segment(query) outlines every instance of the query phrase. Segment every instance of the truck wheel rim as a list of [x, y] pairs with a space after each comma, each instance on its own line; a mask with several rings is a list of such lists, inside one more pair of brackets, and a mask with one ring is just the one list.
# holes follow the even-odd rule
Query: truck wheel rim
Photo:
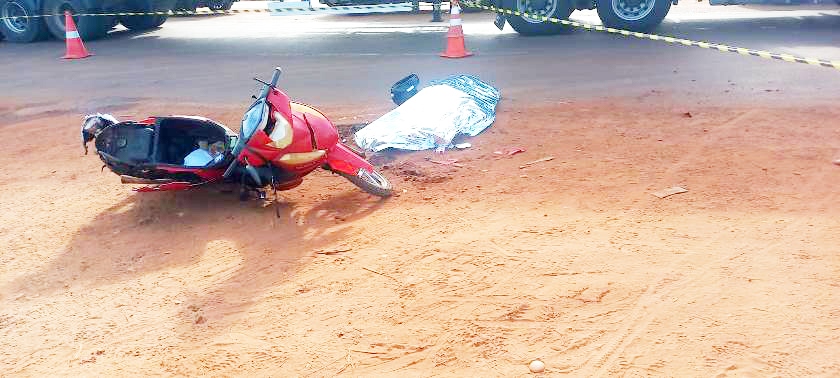
[[23, 6], [16, 2], [8, 2], [3, 6], [1, 14], [4, 19], [3, 21], [9, 30], [17, 34], [24, 33], [28, 29], [29, 25], [28, 13], [26, 11]]
[[648, 16], [652, 11], [656, 0], [612, 0], [611, 4], [614, 14], [623, 20], [628, 21], [638, 21]]
[[559, 0], [517, 0], [517, 10], [522, 13], [526, 13], [530, 16], [522, 16], [522, 19], [529, 23], [534, 23], [536, 24], [545, 22], [541, 17], [553, 17], [556, 11]]

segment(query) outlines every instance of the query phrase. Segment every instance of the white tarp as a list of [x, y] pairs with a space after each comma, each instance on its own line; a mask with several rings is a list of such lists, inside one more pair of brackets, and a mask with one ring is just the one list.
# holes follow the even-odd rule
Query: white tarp
[[371, 151], [379, 151], [389, 148], [408, 150], [418, 150], [435, 149], [439, 151], [449, 148], [454, 138], [460, 134], [475, 136], [491, 125], [495, 119], [495, 109], [500, 97], [499, 90], [483, 82], [476, 77], [467, 75], [458, 75], [433, 83], [419, 92], [397, 108], [366, 126], [355, 134], [355, 141], [358, 146]]

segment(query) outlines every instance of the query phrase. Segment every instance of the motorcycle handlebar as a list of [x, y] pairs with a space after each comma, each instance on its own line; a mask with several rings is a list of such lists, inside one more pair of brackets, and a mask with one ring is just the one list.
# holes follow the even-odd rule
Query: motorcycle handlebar
[[275, 71], [274, 72], [271, 80], [271, 84], [272, 86], [276, 86], [282, 73], [282, 69], [279, 67], [275, 67]]
[[259, 98], [266, 98], [270, 89], [271, 88], [276, 87], [278, 81], [282, 73], [282, 69], [280, 67], [276, 67], [271, 79], [270, 83], [266, 83], [256, 78], [254, 79], [264, 84], [263, 88], [260, 94]]

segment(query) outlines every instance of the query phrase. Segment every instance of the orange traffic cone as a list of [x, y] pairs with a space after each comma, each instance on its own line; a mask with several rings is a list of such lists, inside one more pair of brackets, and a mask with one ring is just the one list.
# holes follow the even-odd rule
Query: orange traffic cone
[[69, 11], [65, 11], [65, 22], [66, 34], [65, 38], [66, 42], [66, 53], [63, 59], [79, 59], [88, 57], [92, 55], [87, 51], [79, 34], [77, 28]]
[[461, 58], [473, 55], [470, 51], [466, 51], [463, 31], [462, 26], [462, 21], [460, 16], [461, 10], [457, 0], [452, 0], [450, 4], [450, 21], [449, 30], [447, 34], [447, 45], [445, 51], [440, 56], [448, 58]]

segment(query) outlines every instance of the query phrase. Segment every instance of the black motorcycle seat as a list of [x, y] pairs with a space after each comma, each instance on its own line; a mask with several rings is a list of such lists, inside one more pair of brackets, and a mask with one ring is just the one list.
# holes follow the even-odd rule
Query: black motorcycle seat
[[130, 122], [126, 122], [105, 129], [96, 139], [97, 150], [106, 153], [115, 159], [124, 163], [134, 164], [151, 162], [154, 144], [154, 139], [155, 132], [152, 126]]

